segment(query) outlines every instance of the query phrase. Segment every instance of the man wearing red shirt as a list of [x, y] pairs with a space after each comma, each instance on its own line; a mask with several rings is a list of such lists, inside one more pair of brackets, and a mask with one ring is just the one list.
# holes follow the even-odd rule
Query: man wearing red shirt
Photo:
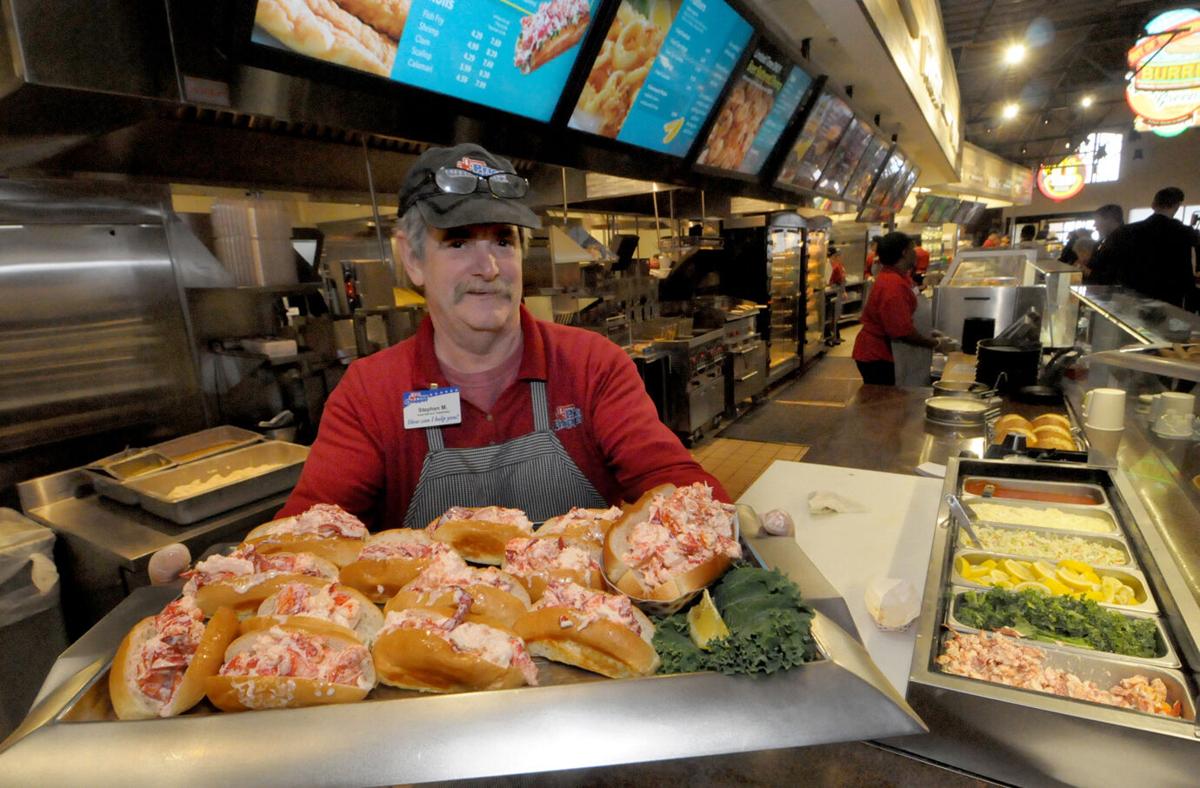
[[917, 235], [913, 236], [915, 257], [914, 278], [919, 284], [930, 265], [930, 253], [923, 248], [921, 236]]
[[880, 269], [869, 295], [860, 320], [862, 327], [856, 339], [852, 355], [866, 384], [895, 385], [895, 366], [891, 346], [892, 341], [901, 341], [945, 352], [951, 348], [948, 341], [925, 336], [916, 331], [913, 322], [913, 314], [917, 305], [913, 282], [909, 275], [916, 262], [913, 241], [907, 234], [893, 231], [882, 238], [877, 245]]
[[622, 350], [597, 333], [535, 320], [521, 305], [523, 228], [540, 227], [539, 219], [520, 201], [529, 187], [508, 162], [473, 144], [427, 150], [408, 173], [400, 196], [401, 227], [397, 235], [400, 257], [413, 283], [424, 289], [429, 315], [413, 338], [354, 363], [327, 402], [318, 436], [296, 488], [278, 516], [297, 514], [315, 503], [334, 502], [360, 517], [371, 528], [423, 527], [449, 507], [496, 505], [522, 509], [536, 522], [578, 506], [601, 507], [633, 499], [657, 484], [707, 482], [722, 501], [729, 498], [719, 483], [693, 460], [677, 439], [660, 421], [634, 366]]

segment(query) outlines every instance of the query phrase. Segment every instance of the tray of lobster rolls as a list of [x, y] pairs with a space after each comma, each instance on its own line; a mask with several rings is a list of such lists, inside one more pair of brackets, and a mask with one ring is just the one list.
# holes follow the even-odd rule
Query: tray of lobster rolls
[[[831, 705], [860, 703], [877, 710], [850, 721], [846, 739], [922, 730], [921, 722], [876, 670], [864, 679], [860, 665], [873, 665], [857, 641], [808, 606], [795, 580], [763, 565], [741, 528], [754, 511], [717, 500], [707, 485], [656, 487], [632, 502], [604, 509], [576, 508], [536, 525], [519, 509], [452, 507], [425, 528], [370, 531], [351, 514], [330, 503], [254, 529], [241, 544], [201, 559], [184, 572], [182, 586], [141, 589], [110, 615], [114, 622], [141, 608], [147, 613], [127, 630], [105, 620], [71, 649], [97, 654], [106, 669], [65, 682], [30, 715], [41, 721], [0, 745], [0, 768], [25, 766], [52, 746], [91, 749], [105, 739], [121, 751], [124, 784], [148, 783], [171, 756], [155, 747], [201, 735], [217, 759], [182, 755], [188, 770], [171, 763], [174, 783], [236, 778], [235, 765], [252, 758], [252, 770], [239, 775], [260, 782], [383, 783], [504, 774], [730, 751], [729, 724], [775, 722], [746, 739], [760, 748], [829, 740], [830, 730], [796, 726], [796, 704], [811, 705], [828, 690]], [[657, 721], [668, 710], [675, 722], [668, 731]], [[581, 735], [596, 740], [592, 748], [570, 743]], [[63, 702], [61, 694], [74, 680], [80, 689]], [[524, 742], [541, 741], [533, 754]]]

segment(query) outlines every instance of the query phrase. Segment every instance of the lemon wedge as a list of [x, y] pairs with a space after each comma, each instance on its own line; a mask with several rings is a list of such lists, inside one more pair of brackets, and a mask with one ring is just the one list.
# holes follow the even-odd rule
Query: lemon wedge
[[965, 579], [970, 579], [972, 567], [971, 565], [964, 556], [959, 556], [955, 558], [954, 566], [955, 570], [959, 575]]
[[1034, 581], [1035, 577], [1028, 563], [1011, 559], [1005, 559], [1002, 565], [1004, 570], [1013, 578], [1022, 582]]
[[1050, 595], [1052, 592], [1050, 588], [1045, 584], [1034, 581], [1026, 581], [1017, 584], [1013, 590], [1017, 591], [1032, 590], [1045, 595]]
[[1011, 577], [1005, 572], [998, 569], [993, 569], [986, 578], [993, 583], [1004, 582], [1011, 583]]
[[1033, 563], [1033, 571], [1037, 578], [1044, 582], [1049, 579], [1056, 578], [1056, 567], [1045, 560], [1039, 560]]
[[728, 637], [730, 632], [720, 615], [706, 588], [701, 599], [687, 614], [687, 619], [690, 638], [700, 649], [707, 650], [711, 641]]
[[998, 563], [993, 559], [989, 558], [979, 564], [979, 566], [988, 568], [989, 569], [993, 569], [997, 567]]
[[1087, 577], [1070, 569], [1061, 566], [1056, 573], [1058, 579], [1066, 585], [1077, 591], [1089, 591], [1099, 585], [1099, 583], [1094, 583]]
[[1049, 590], [1055, 595], [1070, 595], [1073, 590], [1054, 577], [1049, 577], [1042, 581]]
[[1116, 590], [1114, 595], [1114, 599], [1117, 604], [1128, 605], [1134, 604], [1136, 601], [1133, 590], [1127, 586], [1123, 585], [1120, 589]]
[[1104, 594], [1099, 589], [1090, 589], [1083, 593], [1084, 598], [1098, 602], [1105, 602]]

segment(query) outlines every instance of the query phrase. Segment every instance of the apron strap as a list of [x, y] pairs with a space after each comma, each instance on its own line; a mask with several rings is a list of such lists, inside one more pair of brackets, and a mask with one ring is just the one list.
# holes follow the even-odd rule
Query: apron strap
[[536, 432], [547, 432], [551, 431], [545, 382], [540, 380], [532, 380], [530, 384], [534, 427]]
[[441, 428], [437, 427], [430, 427], [425, 430], [429, 452], [441, 451], [445, 448]]

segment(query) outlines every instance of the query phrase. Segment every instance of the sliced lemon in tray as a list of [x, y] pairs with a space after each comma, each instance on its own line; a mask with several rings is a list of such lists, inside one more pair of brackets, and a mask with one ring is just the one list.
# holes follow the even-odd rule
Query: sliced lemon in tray
[[1058, 579], [1073, 590], [1086, 592], [1094, 589], [1098, 587], [1100, 583], [1091, 581], [1088, 577], [1073, 570], [1065, 567], [1059, 567], [1056, 574]]
[[1043, 582], [1049, 579], [1057, 579], [1055, 566], [1044, 560], [1039, 560], [1033, 563], [1033, 571], [1037, 578]]
[[1018, 591], [1032, 590], [1045, 595], [1050, 595], [1053, 593], [1051, 589], [1048, 585], [1034, 581], [1026, 581], [1016, 585], [1013, 590]]
[[713, 640], [729, 637], [730, 632], [711, 598], [706, 588], [701, 599], [687, 614], [687, 620], [691, 639], [701, 649], [708, 650], [709, 643]]
[[1011, 559], [1005, 559], [1002, 564], [1003, 569], [1015, 580], [1019, 582], [1027, 582], [1035, 580], [1035, 576], [1028, 563]]

